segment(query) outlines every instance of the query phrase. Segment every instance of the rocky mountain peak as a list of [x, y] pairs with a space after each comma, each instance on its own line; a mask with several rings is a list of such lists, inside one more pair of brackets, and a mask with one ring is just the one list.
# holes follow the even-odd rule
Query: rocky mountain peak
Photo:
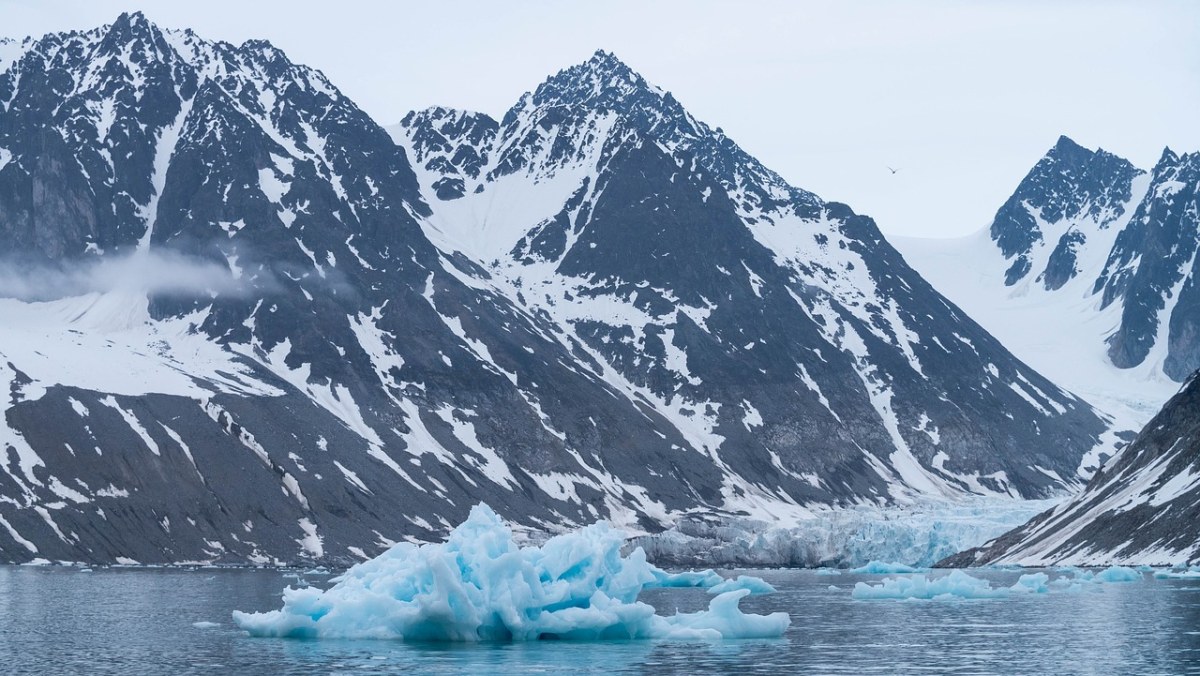
[[[1034, 166], [996, 215], [990, 227], [991, 237], [1005, 257], [1012, 261], [1005, 275], [1005, 284], [1013, 286], [1033, 273], [1047, 288], [1058, 288], [1077, 273], [1074, 253], [1091, 232], [1104, 229], [1123, 216], [1132, 195], [1133, 180], [1144, 173], [1125, 159], [1100, 149], [1093, 151], [1083, 147], [1064, 135]], [[1046, 247], [1055, 260], [1046, 263], [1038, 254]], [[1036, 259], [1042, 268], [1034, 270]]]

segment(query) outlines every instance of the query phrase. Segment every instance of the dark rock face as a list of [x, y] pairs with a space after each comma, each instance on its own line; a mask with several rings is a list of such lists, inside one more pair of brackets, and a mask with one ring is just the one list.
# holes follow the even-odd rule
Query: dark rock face
[[[527, 528], [554, 529], [605, 517], [652, 530], [691, 508], [748, 513], [782, 503], [884, 502], [912, 493], [994, 492], [1035, 497], [1063, 488], [1046, 471], [1070, 478], [1105, 426], [1087, 406], [1028, 369], [912, 272], [867, 218], [791, 186], [606, 53], [553, 77], [499, 121], [437, 108], [405, 117], [402, 148], [320, 74], [258, 40], [235, 46], [159, 28], [136, 13], [103, 28], [3, 46], [0, 79], [0, 238], [22, 263], [68, 270], [130, 260], [137, 280], [38, 305], [1, 298], [0, 381], [9, 383], [0, 433], [0, 560], [350, 562], [397, 540], [434, 538], [481, 499]], [[178, 286], [197, 267], [222, 274]], [[151, 279], [144, 262], [177, 265]], [[474, 244], [452, 246], [465, 231]]]
[[[1195, 254], [1200, 233], [1200, 208], [1196, 205], [1200, 186], [1200, 154], [1177, 155], [1168, 149], [1148, 176], [1122, 159], [1100, 150], [1090, 151], [1063, 137], [1031, 171], [998, 213], [990, 228], [997, 247], [1012, 263], [1005, 276], [1005, 284], [1013, 286], [1031, 274], [1048, 290], [1057, 290], [1079, 275], [1086, 275], [1101, 310], [1117, 303], [1121, 309], [1121, 323], [1107, 339], [1109, 360], [1120, 369], [1143, 365], [1156, 345], [1163, 348], [1162, 371], [1179, 382], [1200, 366], [1197, 324], [1200, 320], [1195, 288]], [[1105, 263], [1088, 270], [1079, 262], [1084, 253], [1103, 254]], [[1051, 232], [1058, 238], [1047, 258], [1040, 255]], [[1099, 237], [1103, 231], [1118, 227], [1114, 237]]]
[[1118, 237], [1095, 288], [1102, 291], [1104, 307], [1119, 300], [1122, 305], [1121, 325], [1109, 340], [1109, 356], [1118, 367], [1128, 367], [1142, 363], [1159, 338], [1160, 324], [1167, 323], [1168, 354], [1162, 370], [1174, 380], [1182, 380], [1200, 364], [1195, 328], [1200, 321], [1195, 290], [1196, 254], [1200, 233], [1200, 152], [1179, 156], [1167, 149], [1154, 169], [1147, 197], [1137, 208], [1129, 224]]
[[[1132, 197], [1132, 180], [1143, 172], [1124, 159], [1101, 150], [1092, 152], [1063, 135], [1051, 150], [1038, 162], [995, 216], [990, 229], [991, 235], [1004, 256], [1014, 261], [1006, 274], [1005, 285], [1012, 286], [1032, 272], [1032, 248], [1047, 236], [1041, 224], [1086, 219], [1093, 221], [1101, 228], [1106, 227], [1122, 215]], [[1075, 253], [1086, 240], [1086, 233], [1069, 228], [1056, 243], [1049, 266], [1036, 272], [1049, 290], [1059, 288], [1078, 272], [1075, 267]]]
[[[589, 61], [550, 78], [506, 113], [490, 146], [480, 151], [471, 137], [462, 141], [493, 164], [465, 185], [466, 199], [438, 200], [437, 185], [447, 176], [434, 168], [418, 173], [437, 224], [467, 212], [476, 220], [445, 234], [450, 246], [481, 261], [496, 286], [532, 313], [555, 318], [621, 381], [670, 417], [679, 409], [700, 432], [695, 443], [756, 484], [786, 484], [788, 495], [834, 502], [841, 491], [890, 494], [889, 480], [872, 467], [878, 462], [912, 484], [1000, 492], [1049, 480], [1033, 466], [1057, 463], [1032, 440], [1037, 433], [1064, 434], [1062, 443], [1075, 447], [1097, 429], [1088, 422], [1091, 412], [1006, 354], [994, 340], [931, 290], [884, 240], [871, 220], [791, 186], [721, 134], [691, 117], [670, 94], [651, 85], [610, 54], [599, 52]], [[394, 133], [416, 156], [433, 134], [414, 113]], [[509, 239], [489, 241], [515, 204], [562, 205], [526, 213], [525, 227], [512, 229]], [[1045, 409], [1039, 412], [1010, 385], [1027, 388]], [[1078, 467], [1060, 463], [1054, 471], [1073, 477]], [[1018, 409], [1033, 411], [1030, 418], [1007, 414]], [[1052, 409], [1056, 432], [1044, 423]]]
[[1106, 565], [1116, 563], [1163, 565], [1200, 562], [1200, 457], [1200, 377], [1194, 375], [1125, 449], [1098, 471], [1081, 494], [982, 547], [957, 554], [938, 565], [956, 567], [994, 563]]

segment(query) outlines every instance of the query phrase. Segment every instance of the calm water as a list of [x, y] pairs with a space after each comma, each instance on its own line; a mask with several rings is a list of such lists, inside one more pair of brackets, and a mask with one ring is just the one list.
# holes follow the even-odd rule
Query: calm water
[[[793, 624], [785, 638], [771, 641], [574, 643], [559, 642], [489, 645], [410, 645], [397, 642], [251, 639], [231, 625], [229, 611], [275, 609], [281, 588], [292, 580], [275, 571], [75, 570], [71, 569], [0, 567], [0, 673], [417, 673], [695, 673], [703, 671], [749, 673], [989, 673], [1200, 674], [1200, 581], [1163, 580], [1099, 585], [1082, 593], [1054, 592], [1001, 600], [946, 602], [854, 601], [849, 590], [855, 580], [879, 580], [880, 576], [820, 576], [808, 571], [755, 571], [780, 589], [779, 594], [743, 600], [746, 610], [790, 612]], [[696, 610], [710, 598], [699, 590], [657, 590], [642, 597], [663, 612]], [[1018, 573], [988, 572], [976, 574], [1010, 585]], [[196, 628], [193, 622], [220, 622], [216, 628]]]

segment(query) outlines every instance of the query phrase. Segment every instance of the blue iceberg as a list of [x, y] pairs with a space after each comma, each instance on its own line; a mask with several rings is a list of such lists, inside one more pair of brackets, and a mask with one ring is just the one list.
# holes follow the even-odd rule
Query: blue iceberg
[[1024, 574], [1010, 587], [992, 587], [989, 581], [971, 576], [959, 570], [955, 570], [945, 576], [933, 578], [923, 576], [885, 578], [880, 584], [874, 585], [861, 582], [856, 583], [852, 593], [852, 598], [866, 600], [898, 599], [903, 600], [942, 600], [1006, 598], [1015, 593], [1044, 593], [1048, 591], [1047, 582], [1049, 577], [1044, 573]]
[[760, 578], [750, 576], [742, 575], [734, 579], [724, 580], [713, 586], [708, 589], [709, 594], [717, 595], [732, 591], [744, 589], [755, 595], [775, 593], [776, 589], [773, 586]]
[[906, 574], [920, 572], [917, 568], [905, 564], [873, 560], [864, 565], [850, 570], [849, 572], [855, 574]]
[[1106, 569], [1095, 574], [1094, 580], [1098, 582], [1128, 582], [1143, 581], [1144, 577], [1142, 573], [1132, 568], [1114, 565]]
[[651, 605], [636, 600], [643, 589], [665, 586], [715, 587], [723, 581], [714, 573], [671, 575], [649, 564], [640, 548], [622, 557], [623, 534], [603, 522], [552, 538], [539, 547], [518, 547], [510, 530], [490, 508], [482, 504], [474, 508], [465, 522], [452, 531], [444, 543], [420, 545], [400, 543], [372, 560], [353, 566], [326, 591], [313, 587], [284, 589], [282, 609], [261, 613], [233, 612], [234, 623], [252, 636], [277, 637], [397, 639], [423, 641], [463, 641], [561, 639], [682, 639], [767, 638], [781, 636], [790, 624], [787, 613], [745, 614], [739, 607], [740, 600], [762, 586], [750, 581], [734, 582], [733, 589], [713, 597], [706, 611], [660, 616]]

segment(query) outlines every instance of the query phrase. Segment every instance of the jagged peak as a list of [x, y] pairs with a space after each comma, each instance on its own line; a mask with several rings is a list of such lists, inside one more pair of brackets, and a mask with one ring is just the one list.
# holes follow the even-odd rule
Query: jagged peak
[[416, 124], [431, 124], [436, 122], [455, 123], [463, 121], [471, 121], [477, 123], [482, 123], [488, 126], [498, 126], [498, 122], [488, 114], [472, 110], [435, 105], [421, 109], [409, 111], [402, 119], [399, 124], [405, 127], [409, 127]]
[[1173, 165], [1179, 163], [1180, 158], [1178, 154], [1173, 151], [1169, 146], [1165, 146], [1156, 165], [1156, 170], [1164, 166]]
[[1064, 134], [1059, 136], [1052, 150], [1065, 151], [1087, 151], [1087, 149], [1066, 135]]
[[600, 72], [634, 72], [631, 68], [612, 52], [601, 49], [597, 49], [589, 59], [581, 65], [585, 66], [592, 70]]
[[265, 39], [250, 39], [245, 41], [237, 47], [237, 51], [247, 54], [261, 55], [262, 59], [268, 62], [280, 62], [286, 65], [292, 65], [291, 61], [283, 51], [275, 46], [269, 41]]
[[585, 104], [601, 108], [612, 107], [628, 97], [646, 93], [661, 99], [666, 93], [649, 82], [612, 53], [598, 49], [589, 59], [561, 70], [547, 78], [534, 92], [523, 99], [523, 103], [580, 105]]
[[1027, 179], [1034, 178], [1039, 168], [1061, 164], [1070, 167], [1082, 167], [1086, 165], [1095, 165], [1102, 171], [1110, 171], [1122, 174], [1138, 175], [1144, 172], [1127, 159], [1100, 148], [1093, 150], [1082, 145], [1065, 135], [1060, 135], [1057, 141], [1044, 156]]
[[163, 31], [140, 11], [121, 13], [112, 24], [107, 27], [107, 35], [121, 39], [128, 39], [141, 37], [153, 39], [162, 35]]

